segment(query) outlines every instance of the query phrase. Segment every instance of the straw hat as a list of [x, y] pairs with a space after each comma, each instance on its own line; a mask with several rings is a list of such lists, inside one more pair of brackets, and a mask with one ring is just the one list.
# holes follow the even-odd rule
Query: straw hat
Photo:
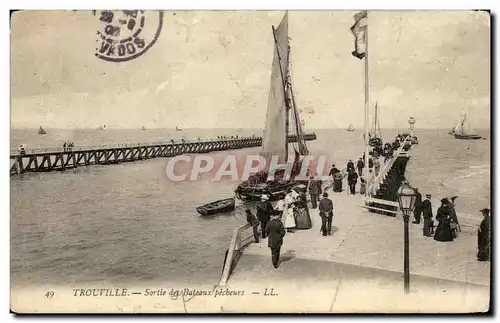
[[265, 201], [269, 199], [267, 195], [262, 195], [261, 197], [261, 201]]

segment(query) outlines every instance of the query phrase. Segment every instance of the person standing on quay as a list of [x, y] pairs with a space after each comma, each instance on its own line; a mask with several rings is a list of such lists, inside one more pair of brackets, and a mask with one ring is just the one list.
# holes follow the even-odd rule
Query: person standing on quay
[[450, 210], [449, 200], [446, 197], [441, 200], [441, 206], [437, 209], [436, 220], [438, 221], [438, 225], [435, 231], [434, 240], [442, 242], [446, 242], [454, 240], [453, 234], [450, 223], [451, 223]]
[[261, 196], [261, 200], [257, 205], [257, 217], [261, 224], [262, 239], [266, 239], [266, 226], [270, 218], [272, 211], [269, 207], [269, 205], [267, 202], [268, 198], [265, 194]]
[[349, 172], [348, 177], [348, 182], [350, 190], [350, 194], [356, 195], [355, 194], [355, 189], [357, 182], [358, 176], [355, 171], [351, 169]]
[[479, 227], [478, 234], [478, 246], [477, 261], [490, 261], [490, 245], [491, 241], [490, 214], [490, 209], [486, 208], [481, 210], [480, 209], [484, 217]]
[[361, 156], [357, 162], [357, 166], [358, 174], [361, 178], [362, 175], [362, 173], [364, 166], [364, 162], [362, 158], [361, 159]]
[[323, 194], [323, 198], [320, 202], [319, 207], [320, 214], [322, 221], [322, 225], [321, 229], [323, 237], [324, 236], [331, 235], [331, 231], [333, 216], [333, 202], [328, 198], [328, 194], [326, 192]]
[[267, 224], [265, 231], [268, 236], [268, 246], [271, 250], [273, 268], [278, 268], [279, 265], [280, 251], [283, 242], [283, 238], [286, 234], [284, 226], [282, 222], [277, 215], [273, 215], [270, 220]]
[[346, 166], [347, 173], [348, 172], [351, 170], [355, 171], [353, 170], [355, 170], [353, 161], [350, 158]]
[[413, 223], [415, 224], [419, 224], [420, 222], [422, 210], [422, 196], [420, 192], [419, 193], [418, 188], [415, 188], [416, 200], [415, 199], [414, 210], [414, 219]]
[[431, 237], [432, 235], [432, 231], [433, 227], [432, 218], [433, 217], [431, 199], [431, 194], [426, 194], [426, 198], [422, 203], [423, 221], [424, 219], [423, 230], [423, 235], [427, 237]]
[[310, 208], [315, 209], [317, 208], [317, 203], [319, 199], [319, 195], [321, 194], [321, 190], [320, 183], [317, 179], [316, 181], [313, 176], [310, 177], [309, 186], [309, 191], [312, 207]]

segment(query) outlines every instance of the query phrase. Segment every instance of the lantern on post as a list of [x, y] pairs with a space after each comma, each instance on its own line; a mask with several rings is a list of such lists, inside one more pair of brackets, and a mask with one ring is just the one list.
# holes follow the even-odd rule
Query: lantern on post
[[398, 195], [399, 205], [403, 215], [404, 225], [404, 285], [405, 293], [409, 294], [410, 286], [409, 261], [409, 218], [414, 209], [417, 194], [416, 193], [414, 188], [408, 184], [405, 180], [398, 191]]
[[416, 119], [413, 117], [409, 117], [408, 122], [409, 123], [410, 135], [413, 137], [414, 124], [416, 123]]

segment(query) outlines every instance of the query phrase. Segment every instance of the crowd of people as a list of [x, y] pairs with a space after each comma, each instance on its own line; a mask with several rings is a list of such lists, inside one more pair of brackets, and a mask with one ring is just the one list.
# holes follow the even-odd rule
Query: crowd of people
[[[256, 216], [250, 209], [246, 210], [248, 222], [252, 224], [255, 242], [259, 243], [259, 224], [262, 238], [268, 238], [268, 246], [271, 250], [272, 262], [276, 269], [279, 265], [280, 251], [285, 233], [292, 233], [298, 230], [310, 229], [312, 225], [306, 191], [309, 192], [311, 209], [319, 208], [319, 214], [321, 218], [321, 235], [327, 236], [332, 234], [332, 225], [334, 214], [334, 206], [326, 191], [329, 187], [323, 188], [323, 182], [311, 176], [308, 185], [298, 185], [292, 189], [288, 189], [284, 198], [278, 201], [274, 208], [265, 194], [257, 205]], [[438, 209], [434, 221], [431, 194], [426, 194], [424, 201], [420, 192], [416, 189], [416, 198], [414, 210], [414, 224], [419, 225], [423, 217], [423, 236], [430, 237], [439, 242], [447, 242], [456, 239], [461, 229], [455, 208], [456, 196], [441, 199], [441, 205]], [[341, 172], [333, 163], [329, 173], [333, 181], [333, 192], [342, 192], [342, 182], [346, 176], [349, 189], [348, 194], [356, 194], [356, 184], [360, 181], [360, 193], [365, 195], [366, 185], [365, 177], [363, 173], [367, 157], [363, 154], [354, 165], [353, 159], [347, 162], [345, 172]], [[478, 232], [478, 250], [477, 257], [478, 261], [488, 261], [490, 257], [490, 209], [482, 209], [481, 211], [484, 217]], [[382, 149], [386, 162], [400, 146], [408, 134], [399, 134], [394, 142], [385, 144]], [[378, 175], [380, 171], [380, 165], [378, 149], [374, 148], [368, 158], [368, 172]]]
[[74, 142], [64, 142], [62, 146], [64, 152], [71, 152], [74, 147]]

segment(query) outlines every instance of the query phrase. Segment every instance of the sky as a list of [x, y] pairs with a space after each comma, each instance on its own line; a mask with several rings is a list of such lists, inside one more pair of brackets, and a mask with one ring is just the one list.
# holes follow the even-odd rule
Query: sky
[[[158, 40], [144, 55], [126, 62], [108, 62], [95, 57], [96, 32], [99, 27], [98, 19], [89, 11], [27, 11], [14, 13], [11, 23], [11, 127], [19, 128], [44, 126], [50, 128], [95, 128], [102, 125], [119, 128], [172, 128], [178, 125], [182, 128], [262, 128], [265, 123], [273, 53], [272, 25], [278, 25], [285, 12], [271, 11], [165, 11], [163, 26]], [[381, 128], [406, 128], [409, 116], [416, 118], [416, 128], [451, 128], [463, 112], [468, 113], [471, 128], [490, 128], [490, 18], [487, 13], [470, 11], [371, 11], [368, 18], [369, 38], [368, 54], [371, 116], [375, 102], [379, 105]], [[292, 51], [291, 57], [295, 97], [306, 128], [345, 128], [351, 123], [357, 128], [364, 128], [364, 61], [353, 58], [354, 38], [350, 31], [355, 11], [291, 11], [288, 16]]]

